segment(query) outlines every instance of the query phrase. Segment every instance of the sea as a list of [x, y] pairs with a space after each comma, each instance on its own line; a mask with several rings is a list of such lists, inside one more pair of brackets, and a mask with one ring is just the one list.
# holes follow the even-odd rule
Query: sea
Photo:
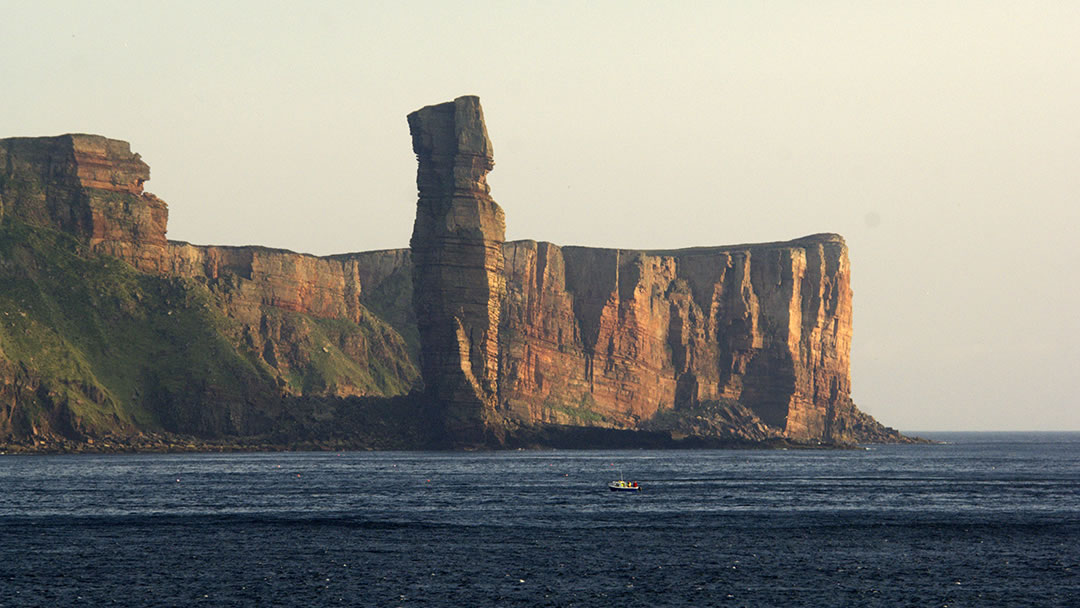
[[[1080, 433], [927, 433], [939, 444], [870, 446], [851, 450], [777, 450], [237, 453], [105, 455], [0, 455], [0, 606], [463, 606], [751, 606], [1080, 606]], [[610, 493], [606, 483], [621, 478], [639, 482], [639, 493]]]

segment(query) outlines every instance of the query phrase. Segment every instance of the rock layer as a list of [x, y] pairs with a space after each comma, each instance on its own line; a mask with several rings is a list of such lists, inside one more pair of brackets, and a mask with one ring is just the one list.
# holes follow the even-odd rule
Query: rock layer
[[411, 246], [413, 269], [414, 303], [421, 347], [421, 368], [428, 395], [440, 405], [448, 435], [464, 442], [501, 430], [494, 415], [498, 394], [498, 330], [504, 285], [502, 248], [505, 228], [504, 213], [490, 196], [485, 175], [493, 168], [493, 154], [477, 97], [462, 97], [448, 103], [426, 107], [407, 116], [418, 164], [417, 183], [419, 195]]
[[[251, 323], [257, 322], [260, 308], [268, 306], [323, 318], [344, 318], [357, 322], [361, 316], [359, 266], [355, 259], [332, 259], [261, 247], [237, 247], [203, 246], [174, 242], [169, 245], [168, 266], [165, 273], [169, 275], [197, 279], [209, 285], [221, 285], [226, 305], [232, 317]], [[231, 283], [228, 289], [223, 288], [225, 283]]]
[[[365, 297], [362, 277], [387, 278], [379, 273], [384, 263], [379, 253], [320, 257], [271, 248], [202, 246], [170, 242], [166, 275], [194, 280], [214, 292], [226, 315], [242, 325], [242, 342], [272, 369], [288, 392], [299, 395], [366, 396], [387, 396], [405, 393], [419, 384], [419, 376], [402, 335], [367, 309], [377, 292]], [[316, 381], [310, 379], [319, 359], [328, 359], [329, 366], [345, 372], [329, 378], [321, 370]], [[337, 320], [349, 323], [318, 327], [318, 320]], [[298, 373], [310, 380], [300, 383], [287, 381]], [[314, 318], [315, 323], [307, 322], [304, 317]]]

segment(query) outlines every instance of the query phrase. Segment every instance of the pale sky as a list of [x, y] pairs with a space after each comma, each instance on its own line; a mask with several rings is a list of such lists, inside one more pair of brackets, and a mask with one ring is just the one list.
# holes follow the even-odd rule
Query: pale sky
[[783, 240], [818, 232], [840, 232], [849, 243], [854, 289], [853, 395], [859, 407], [900, 430], [1080, 430], [1076, 378], [1080, 373], [1080, 210], [1080, 2], [406, 2], [61, 2], [0, 0], [0, 137], [94, 133], [131, 142], [153, 169], [147, 188], [170, 204], [169, 238], [203, 244], [257, 244], [319, 254], [408, 247], [415, 207], [415, 163], [405, 116], [415, 109], [466, 94], [480, 95], [495, 153], [491, 193], [507, 213], [507, 238], [603, 247], [668, 248]]

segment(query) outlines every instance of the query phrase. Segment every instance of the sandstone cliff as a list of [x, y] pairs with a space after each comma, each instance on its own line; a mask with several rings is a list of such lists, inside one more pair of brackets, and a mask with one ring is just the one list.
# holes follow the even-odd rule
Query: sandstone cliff
[[200, 246], [170, 241], [164, 275], [192, 279], [210, 289], [227, 317], [240, 323], [241, 343], [272, 369], [278, 383], [288, 394], [335, 396], [389, 396], [406, 393], [419, 382], [419, 373], [400, 334], [365, 307], [360, 276], [379, 266], [378, 256], [370, 254], [324, 258], [269, 248]]
[[0, 140], [0, 199], [4, 214], [34, 225], [45, 226], [71, 234], [85, 242], [93, 251], [113, 255], [128, 261], [141, 270], [160, 271], [167, 255], [165, 233], [168, 214], [166, 204], [151, 194], [143, 192], [143, 184], [149, 177], [149, 166], [136, 154], [131, 153], [129, 143], [94, 135], [74, 134], [44, 138], [13, 138]]
[[88, 134], [0, 141], [0, 439], [123, 436], [162, 431], [209, 437], [335, 437], [350, 446], [499, 445], [635, 445], [716, 445], [715, 441], [831, 443], [904, 440], [857, 409], [850, 398], [851, 272], [846, 244], [838, 235], [820, 234], [785, 242], [658, 251], [568, 247], [533, 241], [504, 242], [505, 220], [485, 181], [494, 159], [478, 98], [466, 97], [411, 113], [408, 122], [418, 160], [418, 201], [411, 248], [320, 257], [261, 247], [202, 246], [166, 240], [167, 206], [142, 188], [150, 170], [126, 143]]
[[[565, 247], [532, 240], [503, 244], [506, 294], [500, 312], [497, 416], [513, 425], [557, 424], [665, 431], [757, 441], [780, 437], [803, 442], [841, 443], [900, 440], [900, 436], [858, 410], [850, 399], [849, 355], [852, 326], [850, 267], [846, 245], [837, 234], [819, 234], [787, 242], [667, 251], [644, 251]], [[399, 257], [400, 273], [408, 269], [408, 256]], [[379, 289], [381, 284], [372, 280], [368, 288]]]
[[281, 400], [296, 397], [391, 396], [405, 394], [419, 383], [419, 374], [404, 340], [393, 328], [366, 309], [364, 302], [378, 301], [379, 292], [362, 295], [361, 276], [377, 274], [378, 253], [324, 258], [258, 247], [204, 247], [166, 241], [166, 203], [142, 190], [150, 170], [126, 143], [86, 134], [55, 137], [0, 140], [0, 286], [0, 313], [0, 436], [74, 437], [159, 430], [214, 436], [270, 432], [283, 412]]
[[484, 177], [493, 165], [490, 144], [477, 98], [467, 97], [412, 113], [408, 119], [418, 160], [418, 212], [412, 242], [415, 305], [429, 394], [448, 417], [474, 429], [548, 423], [709, 434], [756, 440], [778, 437], [799, 441], [832, 443], [900, 438], [898, 433], [880, 426], [855, 408], [850, 397], [849, 358], [852, 323], [850, 270], [846, 245], [839, 235], [815, 235], [790, 242], [656, 252], [557, 246], [534, 242], [503, 243], [503, 213], [490, 197]]
[[508, 413], [516, 419], [568, 422], [596, 419], [596, 423], [632, 429], [670, 410], [690, 412], [720, 404], [742, 404], [768, 428], [738, 420], [723, 432], [754, 437], [772, 433], [800, 441], [849, 441], [860, 439], [852, 432], [848, 352], [852, 329], [850, 274], [847, 249], [839, 235], [816, 235], [791, 242], [657, 252], [559, 247], [546, 243], [520, 242], [507, 244], [508, 292], [501, 337], [501, 396]]

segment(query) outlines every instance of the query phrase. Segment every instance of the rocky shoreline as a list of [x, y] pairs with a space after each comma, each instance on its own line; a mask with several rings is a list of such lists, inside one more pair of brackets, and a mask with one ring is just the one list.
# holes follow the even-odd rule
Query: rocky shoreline
[[[143, 434], [137, 436], [76, 440], [56, 438], [0, 442], [0, 455], [125, 454], [268, 452], [391, 451], [410, 451], [462, 449], [435, 441], [414, 442], [399, 438], [385, 437], [378, 441], [339, 438], [331, 439], [294, 439], [266, 436], [210, 439], [166, 434]], [[546, 425], [520, 429], [504, 438], [502, 442], [477, 443], [464, 449], [475, 451], [518, 450], [602, 450], [647, 449], [671, 450], [702, 449], [774, 450], [781, 449], [808, 450], [848, 450], [878, 443], [870, 442], [864, 444], [844, 443], [800, 442], [778, 437], [760, 441], [709, 436], [680, 436], [672, 433], [555, 425]], [[903, 440], [888, 443], [915, 444], [936, 443], [922, 438], [904, 436]]]
[[816, 447], [909, 441], [858, 408], [851, 397], [850, 350], [853, 329], [852, 272], [846, 244], [838, 234], [821, 233], [786, 241], [659, 250], [612, 249], [505, 240], [507, 215], [492, 196], [487, 178], [495, 159], [478, 97], [466, 96], [415, 111], [406, 119], [418, 162], [416, 217], [409, 248], [320, 257], [257, 246], [202, 246], [167, 239], [168, 204], [143, 189], [151, 169], [126, 142], [89, 134], [0, 139], [0, 439], [10, 452], [76, 453], [331, 449], [469, 449], [571, 447]]

